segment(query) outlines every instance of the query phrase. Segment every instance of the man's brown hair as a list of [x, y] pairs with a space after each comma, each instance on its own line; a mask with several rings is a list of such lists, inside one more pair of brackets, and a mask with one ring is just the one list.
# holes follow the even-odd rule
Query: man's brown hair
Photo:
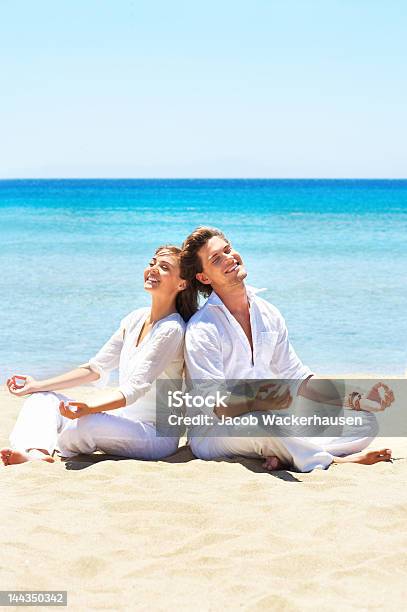
[[225, 236], [218, 228], [202, 226], [195, 229], [185, 240], [182, 246], [181, 259], [180, 263], [181, 271], [181, 278], [188, 280], [191, 286], [207, 298], [212, 292], [212, 286], [202, 283], [196, 278], [196, 274], [203, 272], [202, 263], [200, 258], [198, 252], [212, 237], [217, 236], [223, 239], [229, 244], [229, 240]]

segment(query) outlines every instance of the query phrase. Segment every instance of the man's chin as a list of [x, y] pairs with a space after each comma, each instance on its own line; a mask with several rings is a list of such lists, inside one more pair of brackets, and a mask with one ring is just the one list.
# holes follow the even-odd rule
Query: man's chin
[[237, 279], [241, 282], [246, 279], [246, 278], [248, 274], [246, 270], [242, 265], [238, 270]]
[[230, 279], [230, 284], [233, 285], [241, 284], [245, 280], [247, 276], [247, 271], [243, 268], [242, 268], [238, 270], [236, 275], [233, 276], [235, 277]]

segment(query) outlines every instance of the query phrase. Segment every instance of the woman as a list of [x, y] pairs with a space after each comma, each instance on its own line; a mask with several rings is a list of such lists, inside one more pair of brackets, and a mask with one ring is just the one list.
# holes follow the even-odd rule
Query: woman
[[[32, 460], [54, 461], [52, 454], [57, 448], [62, 456], [68, 458], [80, 453], [92, 453], [97, 450], [125, 457], [152, 460], [162, 459], [176, 451], [179, 439], [175, 436], [158, 437], [156, 429], [156, 381], [158, 377], [166, 379], [170, 385], [180, 388], [183, 368], [183, 344], [185, 323], [197, 309], [197, 295], [180, 276], [180, 249], [173, 246], [158, 247], [144, 274], [144, 289], [151, 294], [151, 307], [135, 310], [123, 319], [118, 330], [90, 362], [63, 375], [39, 382], [32, 377], [14, 376], [6, 382], [10, 393], [16, 396], [32, 395], [24, 404], [10, 438], [11, 447], [0, 450], [2, 460], [5, 465], [19, 464]], [[110, 371], [119, 367], [119, 388], [105, 394], [102, 400], [91, 400], [87, 403], [77, 402], [54, 392], [61, 389], [97, 381], [106, 383]]]

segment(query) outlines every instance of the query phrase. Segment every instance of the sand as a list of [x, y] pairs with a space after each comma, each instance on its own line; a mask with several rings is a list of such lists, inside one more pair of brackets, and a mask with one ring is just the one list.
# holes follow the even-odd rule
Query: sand
[[[0, 535], [2, 559], [0, 589], [68, 590], [68, 610], [271, 610], [360, 610], [403, 610], [407, 593], [407, 534], [406, 439], [377, 440], [373, 447], [391, 447], [399, 460], [372, 466], [334, 465], [329, 470], [303, 474], [288, 470], [271, 474], [263, 471], [260, 461], [242, 460], [205, 462], [195, 459], [186, 447], [164, 462], [106, 459], [102, 454], [49, 465], [39, 461], [0, 469], [2, 512]], [[0, 392], [1, 413], [0, 446], [7, 445], [8, 435], [23, 400], [10, 396], [3, 387]], [[80, 396], [85, 398], [89, 390], [81, 390]]]

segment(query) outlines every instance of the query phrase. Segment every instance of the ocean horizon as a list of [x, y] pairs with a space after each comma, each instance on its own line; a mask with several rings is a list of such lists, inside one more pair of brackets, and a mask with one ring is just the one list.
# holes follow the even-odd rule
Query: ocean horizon
[[319, 374], [369, 373], [404, 374], [407, 364], [407, 277], [407, 179], [5, 179], [0, 181], [0, 230], [1, 294], [0, 311], [2, 326], [0, 361], [2, 381], [13, 372], [40, 376], [54, 375], [89, 359], [117, 328], [120, 321], [131, 310], [150, 303], [142, 287], [142, 272], [156, 246], [171, 243], [179, 244], [197, 225], [212, 225], [224, 230], [242, 256], [248, 271], [247, 283], [267, 290], [261, 295], [278, 307], [286, 319], [292, 343], [302, 360]]

